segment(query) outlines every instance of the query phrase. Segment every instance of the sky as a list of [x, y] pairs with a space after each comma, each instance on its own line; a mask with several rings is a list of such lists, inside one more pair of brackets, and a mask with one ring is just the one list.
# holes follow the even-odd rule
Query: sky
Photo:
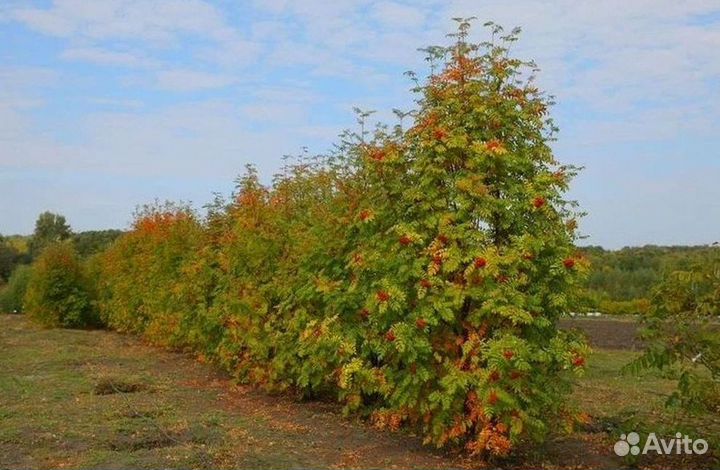
[[228, 194], [246, 163], [254, 163], [267, 182], [282, 164], [282, 155], [327, 152], [343, 129], [356, 127], [353, 106], [375, 111], [374, 120], [395, 124], [392, 108], [411, 110], [413, 98], [405, 71], [428, 72], [421, 47], [448, 43], [445, 34], [454, 30], [453, 17], [478, 17], [473, 38], [487, 39], [482, 23], [491, 20], [509, 29], [519, 25], [524, 32], [512, 51], [516, 57], [535, 60], [541, 68], [538, 85], [557, 98], [552, 114], [561, 130], [553, 146], [558, 161], [585, 167], [569, 193], [587, 213], [581, 223], [583, 242], [612, 248], [649, 244], [705, 244], [720, 240], [720, 0], [579, 0], [535, 1], [531, 0], [361, 1], [100, 0], [0, 1], [0, 234], [31, 233], [38, 214], [46, 209], [64, 214], [75, 231], [128, 227], [136, 206], [156, 199], [189, 201], [201, 208], [217, 192]]

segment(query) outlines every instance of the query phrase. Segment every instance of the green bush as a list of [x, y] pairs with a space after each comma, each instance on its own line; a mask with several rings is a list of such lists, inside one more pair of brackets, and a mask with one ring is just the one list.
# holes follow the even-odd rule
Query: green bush
[[31, 274], [31, 269], [29, 265], [20, 265], [15, 268], [10, 277], [7, 284], [0, 289], [0, 312], [7, 313], [21, 313], [23, 310], [23, 301]]
[[347, 133], [334, 156], [287, 166], [270, 187], [262, 185], [252, 169], [240, 179], [232, 202], [216, 201], [204, 222], [184, 206], [151, 206], [140, 212], [132, 228], [99, 257], [98, 307], [111, 328], [140, 333], [155, 343], [193, 349], [222, 364], [241, 380], [273, 389], [293, 389], [307, 396], [334, 396], [348, 411], [370, 417], [377, 426], [393, 429], [405, 426], [420, 430], [427, 442], [440, 446], [465, 446], [471, 453], [504, 455], [527, 440], [540, 440], [551, 430], [573, 422], [573, 414], [566, 400], [575, 373], [581, 373], [588, 349], [580, 339], [557, 329], [558, 319], [568, 311], [588, 265], [575, 248], [575, 205], [563, 197], [575, 169], [556, 162], [549, 144], [554, 134], [547, 97], [531, 83], [517, 82], [533, 65], [507, 56], [514, 32], [496, 45], [467, 43], [468, 23], [462, 22], [453, 45], [429, 51], [438, 73], [418, 88], [418, 107], [408, 128], [379, 126], [373, 133], [364, 128], [366, 113], [359, 113], [363, 127], [359, 134]]
[[686, 411], [701, 411], [720, 412], [720, 326], [717, 319], [720, 314], [720, 255], [712, 257], [686, 271], [677, 271], [668, 275], [655, 289], [650, 313], [644, 317], [642, 335], [647, 345], [645, 353], [625, 369], [631, 372], [638, 372], [644, 369], [680, 369], [678, 388], [670, 397], [667, 405], [679, 407]]
[[43, 325], [51, 327], [56, 326], [74, 328], [90, 327], [99, 325], [99, 320], [93, 308], [91, 283], [74, 249], [71, 244], [61, 242], [47, 246], [34, 264], [25, 297], [25, 306], [27, 314], [34, 320]]
[[611, 315], [644, 315], [648, 313], [650, 309], [650, 301], [643, 298], [624, 301], [604, 300], [600, 301], [598, 309], [601, 313]]
[[206, 340], [198, 338], [199, 333], [192, 327], [200, 318], [211, 292], [206, 280], [209, 267], [199, 263], [200, 257], [205, 251], [202, 246], [206, 238], [198, 218], [189, 208], [168, 203], [160, 206], [146, 206], [137, 213], [133, 230], [119, 238], [110, 248], [93, 260], [93, 269], [99, 269], [98, 304], [103, 322], [119, 331], [142, 332], [154, 344], [173, 347], [195, 345], [202, 350]]

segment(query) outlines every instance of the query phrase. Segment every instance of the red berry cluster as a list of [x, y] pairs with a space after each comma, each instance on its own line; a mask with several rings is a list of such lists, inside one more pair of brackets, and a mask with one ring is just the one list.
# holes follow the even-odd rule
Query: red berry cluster
[[400, 237], [399, 241], [401, 245], [405, 246], [409, 245], [413, 242], [412, 238], [406, 235], [404, 235]]
[[385, 291], [381, 290], [382, 291], [377, 292], [376, 296], [377, 296], [378, 301], [383, 302], [387, 302], [390, 298], [391, 297], [389, 293]]

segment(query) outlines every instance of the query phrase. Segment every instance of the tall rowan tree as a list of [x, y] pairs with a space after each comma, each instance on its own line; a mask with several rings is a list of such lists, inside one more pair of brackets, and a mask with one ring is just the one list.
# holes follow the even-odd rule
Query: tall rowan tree
[[354, 276], [366, 296], [362, 310], [371, 331], [357, 358], [346, 366], [344, 382], [350, 403], [370, 402], [377, 393], [385, 396], [385, 404], [374, 414], [377, 422], [394, 427], [404, 422], [422, 422], [430, 440], [441, 446], [450, 442], [465, 443], [472, 452], [506, 454], [513, 441], [545, 435], [552, 420], [565, 415], [562, 396], [570, 390], [566, 371], [584, 365], [585, 344], [558, 331], [557, 320], [567, 311], [569, 296], [585, 263], [574, 251], [575, 227], [573, 204], [562, 197], [574, 169], [557, 163], [549, 146], [556, 129], [547, 112], [552, 103], [533, 83], [534, 65], [511, 57], [508, 51], [519, 31], [502, 36], [502, 29], [490, 24], [495, 41], [476, 45], [468, 42], [469, 21], [462, 20], [453, 46], [429, 48], [429, 59], [441, 69], [416, 89], [419, 97], [413, 125], [399, 139], [382, 135], [369, 145], [362, 144], [366, 171], [377, 173], [373, 196], [358, 215], [358, 250]]

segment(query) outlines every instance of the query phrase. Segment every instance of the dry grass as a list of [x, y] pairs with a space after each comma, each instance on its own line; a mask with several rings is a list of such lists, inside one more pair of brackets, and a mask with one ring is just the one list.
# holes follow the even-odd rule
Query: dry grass
[[[404, 433], [388, 434], [341, 417], [335, 404], [318, 402], [298, 403], [287, 397], [269, 395], [233, 384], [224, 374], [185, 355], [163, 351], [143, 344], [135, 338], [104, 331], [47, 330], [32, 327], [20, 316], [0, 315], [0, 468], [461, 468], [488, 468], [487, 463], [422, 447], [418, 438]], [[640, 422], [666, 430], [678, 423], [709, 433], [718, 433], [717, 417], [697, 417], [684, 422], [663, 408], [664, 396], [674, 387], [673, 379], [648, 375], [638, 380], [622, 376], [618, 371], [635, 353], [628, 351], [599, 351], [590, 359], [587, 376], [579, 382], [574, 397], [594, 419], [588, 426], [572, 436], [556, 436], [544, 446], [499, 464], [506, 468], [606, 468], [630, 465], [612, 454], [613, 436]], [[700, 461], [672, 461], [673, 468], [717, 467], [717, 461], [707, 459]], [[660, 468], [657, 461], [638, 462], [640, 467]]]

